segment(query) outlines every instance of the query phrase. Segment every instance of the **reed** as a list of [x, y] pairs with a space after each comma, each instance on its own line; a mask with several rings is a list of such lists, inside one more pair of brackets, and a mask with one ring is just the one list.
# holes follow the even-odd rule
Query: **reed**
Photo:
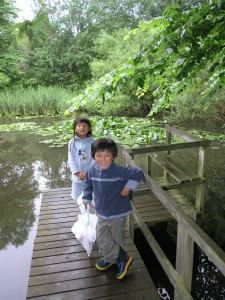
[[72, 91], [58, 87], [40, 87], [38, 88], [21, 88], [10, 90], [5, 90], [0, 93], [0, 117], [26, 116], [54, 115], [62, 115], [67, 108], [67, 102], [70, 98], [74, 97], [74, 93]]

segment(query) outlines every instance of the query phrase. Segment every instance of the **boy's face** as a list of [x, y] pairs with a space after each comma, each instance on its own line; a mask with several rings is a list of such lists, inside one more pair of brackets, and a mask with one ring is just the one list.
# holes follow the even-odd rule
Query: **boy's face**
[[94, 158], [96, 162], [97, 165], [102, 169], [106, 169], [111, 165], [114, 160], [114, 158], [111, 152], [106, 150], [102, 150], [104, 151], [96, 151]]
[[88, 133], [90, 129], [90, 127], [85, 123], [78, 123], [76, 126], [75, 130], [78, 136], [82, 139], [86, 138]]

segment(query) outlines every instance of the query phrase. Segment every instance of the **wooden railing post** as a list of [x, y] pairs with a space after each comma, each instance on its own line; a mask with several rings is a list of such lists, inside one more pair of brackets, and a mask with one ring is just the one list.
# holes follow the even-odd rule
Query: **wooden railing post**
[[[171, 144], [171, 133], [168, 128], [167, 126], [166, 129], [166, 144], [169, 145]], [[164, 171], [164, 177], [168, 179], [169, 175], [167, 171], [165, 169]], [[167, 155], [169, 158], [171, 151], [169, 148], [167, 151]]]
[[[132, 215], [133, 214], [129, 214], [126, 219], [126, 222], [127, 230], [129, 234], [133, 241], [134, 241], [134, 219]], [[132, 159], [134, 158], [134, 155], [131, 149], [129, 152], [127, 151]], [[125, 163], [127, 167], [129, 166], [129, 162], [128, 162], [125, 157]], [[133, 193], [131, 190], [130, 194], [131, 192], [131, 203], [133, 200]]]
[[[206, 177], [207, 169], [207, 161], [208, 151], [208, 147], [200, 147], [199, 149], [199, 153], [198, 172], [198, 176], [202, 179]], [[198, 210], [203, 212], [204, 206], [205, 187], [205, 185], [206, 184], [202, 183], [196, 186], [196, 199], [195, 203], [196, 207]]]
[[[194, 241], [190, 236], [188, 233], [180, 223], [178, 223], [177, 234], [177, 239], [176, 260], [176, 270], [181, 277], [185, 285], [189, 292], [191, 292], [192, 278], [193, 272], [193, 268], [194, 246]], [[181, 298], [180, 291], [175, 288], [174, 295], [174, 300], [180, 300]], [[190, 215], [195, 221], [196, 219], [196, 213], [192, 212], [192, 215]]]
[[147, 174], [150, 176], [152, 176], [152, 170], [151, 172], [152, 164], [152, 160], [150, 155], [148, 153], [147, 158]]
[[129, 214], [127, 217], [127, 230], [129, 234], [133, 241], [134, 241], [134, 219], [132, 214]]
[[[171, 132], [169, 132], [166, 128], [166, 143], [167, 145], [171, 144]], [[167, 150], [167, 155], [170, 155], [170, 150]]]

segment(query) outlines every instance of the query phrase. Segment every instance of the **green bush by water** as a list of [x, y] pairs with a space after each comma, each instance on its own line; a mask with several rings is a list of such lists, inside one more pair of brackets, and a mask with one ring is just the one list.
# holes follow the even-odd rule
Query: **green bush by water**
[[173, 123], [194, 122], [198, 121], [203, 122], [210, 124], [224, 124], [225, 118], [225, 88], [222, 88], [209, 96], [204, 96], [201, 90], [187, 90], [181, 94], [175, 95], [171, 103], [171, 109], [166, 113], [168, 122]]
[[30, 88], [26, 89], [24, 88], [20, 88], [13, 90], [5, 90], [0, 93], [0, 117], [25, 116], [55, 115], [62, 115], [66, 109], [68, 105], [67, 104], [68, 99], [74, 96], [74, 92], [69, 90], [57, 87], [40, 87], [36, 89], [34, 88]]

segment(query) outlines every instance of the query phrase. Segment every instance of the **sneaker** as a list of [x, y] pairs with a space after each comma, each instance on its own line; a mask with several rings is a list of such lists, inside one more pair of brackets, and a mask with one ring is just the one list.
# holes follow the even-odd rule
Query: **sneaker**
[[116, 260], [119, 267], [119, 272], [116, 276], [116, 278], [120, 280], [120, 279], [124, 278], [124, 277], [126, 274], [133, 260], [134, 259], [130, 256], [128, 256], [126, 260], [122, 259], [118, 257], [117, 260]]
[[111, 266], [112, 266], [112, 263], [109, 263], [104, 260], [101, 260], [97, 262], [95, 266], [96, 266], [97, 269], [103, 271], [107, 269]]

